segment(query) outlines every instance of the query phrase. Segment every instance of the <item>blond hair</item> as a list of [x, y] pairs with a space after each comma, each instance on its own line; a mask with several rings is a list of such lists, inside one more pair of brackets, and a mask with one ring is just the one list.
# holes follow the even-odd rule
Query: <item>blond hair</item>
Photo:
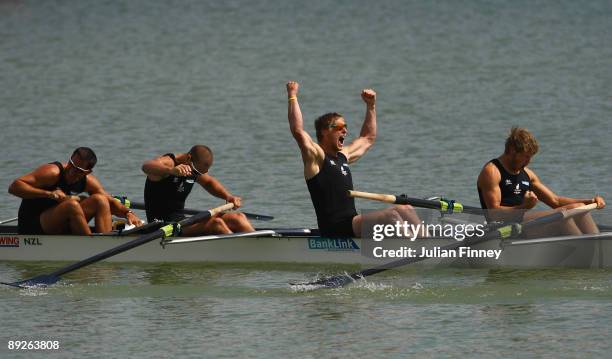
[[535, 138], [527, 129], [518, 127], [513, 127], [510, 131], [509, 135], [505, 143], [505, 153], [509, 153], [510, 149], [514, 149], [518, 153], [526, 153], [533, 156], [538, 152], [539, 146]]

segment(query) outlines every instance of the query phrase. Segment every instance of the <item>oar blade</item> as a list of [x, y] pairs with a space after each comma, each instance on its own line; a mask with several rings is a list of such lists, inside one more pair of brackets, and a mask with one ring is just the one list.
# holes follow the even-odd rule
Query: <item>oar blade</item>
[[32, 278], [20, 281], [10, 283], [2, 282], [2, 284], [22, 289], [30, 288], [45, 287], [52, 285], [59, 281], [61, 277], [54, 275], [50, 275], [44, 274]]
[[344, 274], [323, 278], [309, 282], [293, 282], [288, 284], [299, 289], [313, 290], [326, 288], [331, 289], [343, 287], [351, 283], [356, 282], [354, 281], [360, 277], [354, 278], [352, 274]]
[[274, 217], [269, 215], [256, 214], [254, 213], [243, 212], [244, 214], [248, 219], [262, 221], [270, 221], [274, 220]]

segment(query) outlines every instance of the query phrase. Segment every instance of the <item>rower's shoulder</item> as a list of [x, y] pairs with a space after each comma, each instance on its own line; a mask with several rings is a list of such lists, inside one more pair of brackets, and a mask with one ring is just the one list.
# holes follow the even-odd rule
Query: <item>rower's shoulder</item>
[[[50, 163], [46, 163], [41, 165], [32, 171], [32, 173], [36, 175], [47, 176], [59, 176], [60, 174], [60, 169], [57, 164], [57, 162], [54, 162]], [[60, 164], [64, 167], [66, 166], [62, 164]]]
[[495, 174], [500, 175], [500, 173], [499, 168], [492, 162], [494, 161], [489, 161], [483, 165], [483, 169], [482, 167], [481, 173], [490, 174]]
[[495, 181], [495, 180], [499, 181], [501, 178], [501, 174], [499, 170], [495, 164], [491, 161], [485, 163], [478, 177], [478, 181], [479, 185], [484, 181]]
[[532, 181], [539, 179], [535, 172], [527, 167], [524, 167], [523, 169], [530, 179]]

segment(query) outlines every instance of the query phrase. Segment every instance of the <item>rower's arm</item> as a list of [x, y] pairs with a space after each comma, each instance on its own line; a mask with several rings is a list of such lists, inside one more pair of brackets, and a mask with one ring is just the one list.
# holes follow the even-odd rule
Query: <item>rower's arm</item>
[[323, 149], [318, 144], [314, 142], [309, 134], [304, 130], [302, 114], [297, 97], [299, 85], [297, 82], [290, 82], [287, 84], [288, 104], [288, 118], [290, 130], [300, 149], [302, 158], [304, 165], [304, 175], [306, 179], [314, 177], [320, 171], [320, 165], [323, 161], [325, 156]]
[[594, 203], [598, 204], [598, 208], [604, 208], [606, 204], [602, 196], [596, 196], [590, 199], [586, 198], [581, 198], [583, 199], [560, 196], [555, 193], [543, 183], [535, 173], [525, 167], [525, 171], [526, 171], [530, 177], [532, 186], [534, 192], [540, 200], [552, 208], [557, 208], [572, 204], [580, 203], [581, 204], [590, 204]]
[[346, 147], [342, 152], [345, 154], [350, 164], [362, 157], [373, 145], [375, 141], [377, 133], [376, 118], [376, 93], [370, 89], [364, 89], [361, 94], [362, 99], [366, 104], [366, 110], [365, 119], [362, 126], [359, 137]]
[[477, 185], [481, 192], [481, 194], [488, 210], [505, 210], [510, 211], [518, 209], [530, 209], [536, 204], [530, 205], [525, 202], [521, 205], [512, 207], [513, 206], [504, 206], [501, 204], [502, 198], [502, 194], [499, 185], [501, 179], [501, 175], [499, 171], [493, 163], [489, 162], [483, 168], [477, 180]]
[[215, 178], [207, 173], [198, 177], [196, 181], [209, 193], [214, 196], [223, 200], [230, 201], [230, 198], [234, 196]]
[[491, 163], [487, 163], [482, 170], [478, 177], [477, 184], [482, 196], [484, 202], [489, 210], [501, 208], [501, 191], [499, 187], [499, 182], [501, 179], [501, 175], [498, 170], [497, 172]]
[[60, 172], [57, 166], [53, 164], [46, 164], [39, 167], [32, 172], [22, 176], [14, 180], [9, 187], [8, 192], [11, 194], [24, 199], [47, 198], [51, 198], [54, 192], [41, 189], [46, 187], [50, 187], [57, 183]]
[[154, 181], [158, 181], [170, 175], [175, 174], [179, 170], [181, 166], [188, 167], [184, 165], [174, 166], [174, 162], [171, 157], [167, 156], [161, 156], [154, 159], [144, 162], [141, 169], [146, 174], [149, 179]]

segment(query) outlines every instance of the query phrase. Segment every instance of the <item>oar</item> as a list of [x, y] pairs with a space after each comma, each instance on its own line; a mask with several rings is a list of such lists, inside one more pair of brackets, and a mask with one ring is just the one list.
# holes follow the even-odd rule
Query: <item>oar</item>
[[231, 202], [224, 205], [205, 211], [176, 223], [168, 224], [151, 233], [143, 235], [131, 241], [115, 247], [93, 256], [75, 263], [67, 266], [49, 274], [45, 274], [25, 280], [12, 283], [1, 283], [8, 285], [21, 288], [36, 286], [46, 286], [56, 283], [62, 275], [66, 274], [81, 268], [126, 251], [144, 244], [156, 239], [174, 236], [180, 233], [180, 227], [187, 226], [211, 217], [220, 212], [231, 209], [235, 206]]
[[3, 224], [4, 224], [16, 221], [18, 220], [18, 217], [16, 217], [14, 218], [8, 219], [0, 221], [0, 225]]
[[[570, 218], [576, 215], [582, 214], [593, 209], [597, 208], [597, 204], [590, 204], [569, 210], [556, 212], [552, 214], [519, 224], [517, 223], [505, 225], [489, 232], [485, 235], [468, 241], [463, 241], [444, 246], [440, 248], [441, 252], [454, 250], [460, 247], [466, 247], [491, 240], [496, 239], [503, 239], [518, 236], [526, 229], [535, 227]], [[289, 283], [293, 285], [313, 286], [324, 288], [335, 288], [344, 286], [356, 280], [369, 276], [394, 268], [422, 261], [430, 257], [420, 257], [403, 258], [389, 263], [350, 274], [337, 275], [311, 282], [305, 283]]]
[[126, 230], [120, 230], [115, 233], [120, 236], [125, 236], [142, 232], [150, 230], [157, 227], [161, 227], [164, 223], [160, 221], [153, 221], [138, 227], [136, 227]]
[[[124, 197], [120, 197], [114, 196], [119, 200], [120, 200], [122, 204], [129, 208], [141, 210], [145, 210], [146, 208], [144, 203], [140, 202], [131, 201]], [[273, 216], [257, 214], [245, 212], [241, 212], [248, 218], [254, 220], [266, 221], [270, 221], [274, 219]], [[200, 210], [186, 208], [178, 210], [179, 213], [193, 215], [197, 214], [201, 212]]]
[[482, 215], [484, 211], [483, 209], [477, 207], [465, 206], [460, 203], [450, 200], [441, 199], [439, 200], [428, 200], [408, 197], [404, 194], [400, 195], [382, 194], [357, 191], [350, 190], [347, 194], [351, 197], [367, 199], [385, 202], [388, 203], [402, 205], [411, 205], [417, 207], [427, 208], [439, 210], [439, 211], [449, 213], [469, 213]]

